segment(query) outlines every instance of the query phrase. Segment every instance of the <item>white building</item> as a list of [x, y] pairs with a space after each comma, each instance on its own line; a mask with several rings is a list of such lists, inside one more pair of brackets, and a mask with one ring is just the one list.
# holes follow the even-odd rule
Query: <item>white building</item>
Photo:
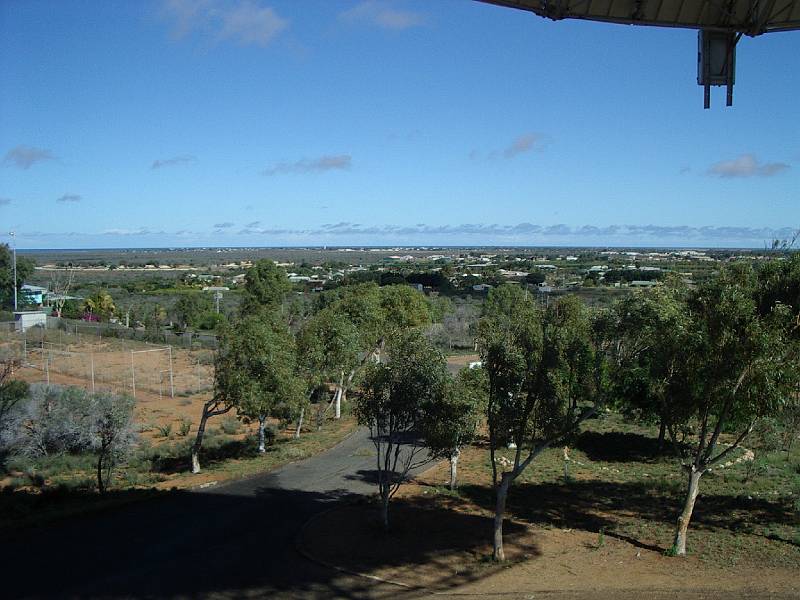
[[46, 327], [47, 319], [46, 313], [42, 311], [20, 311], [14, 312], [15, 330], [23, 332], [34, 326]]

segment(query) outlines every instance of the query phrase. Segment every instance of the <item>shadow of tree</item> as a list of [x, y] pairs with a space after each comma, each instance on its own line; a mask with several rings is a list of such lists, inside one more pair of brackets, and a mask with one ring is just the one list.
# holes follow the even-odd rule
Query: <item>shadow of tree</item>
[[590, 460], [609, 462], [647, 462], [659, 458], [658, 440], [652, 437], [636, 433], [584, 431], [576, 437], [574, 444], [575, 448], [585, 453]]
[[[248, 437], [243, 439], [228, 439], [205, 444], [201, 451], [201, 464], [207, 467], [233, 459], [250, 459], [258, 457], [257, 443], [254, 437]], [[170, 474], [190, 471], [191, 466], [190, 459], [190, 449], [188, 445], [169, 448], [161, 452], [156, 452], [152, 458], [152, 471], [161, 473]], [[267, 453], [274, 452], [278, 450], [282, 444], [290, 443], [289, 439], [279, 439], [265, 449]]]
[[[590, 480], [567, 483], [523, 483], [513, 486], [509, 494], [507, 504], [509, 516], [533, 524], [582, 529], [589, 531], [604, 531], [606, 535], [622, 539], [636, 546], [661, 552], [665, 549], [613, 531], [622, 521], [633, 518], [669, 526], [675, 523], [683, 498], [679, 495], [657, 491], [647, 484], [634, 482], [614, 482]], [[701, 487], [701, 496], [695, 506], [691, 529], [738, 531], [755, 523], [792, 525], [798, 523], [798, 516], [787, 501], [716, 494], [703, 495]], [[494, 508], [494, 494], [489, 486], [464, 485], [460, 487], [460, 494], [488, 511]]]
[[[4, 572], [3, 597], [61, 597], [240, 598], [245, 596], [292, 598], [390, 598], [416, 596], [419, 592], [361, 578], [309, 561], [297, 551], [295, 544], [298, 533], [311, 516], [346, 501], [366, 524], [373, 509], [364, 498], [343, 490], [322, 493], [281, 488], [277, 476], [268, 475], [198, 492], [178, 491], [164, 493], [150, 501], [132, 503], [103, 512], [6, 532], [0, 539], [0, 559]], [[443, 510], [416, 514], [416, 508], [398, 508], [392, 513], [399, 528], [381, 542], [384, 550], [371, 556], [373, 567], [394, 567], [400, 559], [390, 551], [404, 531], [425, 531], [419, 526], [439, 528], [414, 554], [411, 568], [428, 566], [432, 584], [444, 590], [465, 580], [446, 570], [435, 571], [442, 551], [447, 546], [469, 549], [477, 541], [487, 540], [487, 519]], [[42, 548], [59, 559], [48, 563], [46, 578], [41, 576]], [[33, 511], [39, 500], [25, 493], [18, 501]], [[110, 492], [109, 497], [122, 497], [128, 492]], [[469, 574], [473, 579], [483, 576], [485, 570]], [[73, 500], [86, 500], [85, 493], [76, 495]], [[362, 506], [352, 506], [353, 498], [359, 498]], [[518, 526], [510, 526], [511, 536]]]
[[[390, 505], [390, 531], [384, 531], [380, 522], [377, 508], [373, 503], [367, 507], [350, 505], [338, 508], [327, 518], [315, 519], [299, 540], [316, 557], [328, 563], [343, 566], [353, 571], [379, 573], [384, 577], [421, 588], [445, 589], [475, 581], [488, 574], [494, 565], [490, 562], [493, 519], [487, 516], [455, 510], [450, 506], [433, 502], [428, 498], [413, 497], [393, 500]], [[530, 558], [541, 556], [538, 546], [530, 540], [528, 526], [510, 520], [504, 527], [508, 558]]]

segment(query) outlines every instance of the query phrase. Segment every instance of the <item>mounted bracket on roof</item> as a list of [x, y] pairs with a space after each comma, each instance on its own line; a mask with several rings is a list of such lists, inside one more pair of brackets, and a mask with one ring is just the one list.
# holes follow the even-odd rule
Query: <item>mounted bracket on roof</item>
[[800, 0], [477, 0], [483, 2], [528, 11], [541, 17], [555, 20], [574, 19], [633, 25], [699, 29], [698, 84], [705, 88], [705, 108], [710, 108], [710, 86], [727, 86], [727, 105], [732, 106], [735, 66], [735, 48], [742, 35], [754, 37], [773, 32], [800, 30]]
[[733, 88], [735, 81], [735, 55], [736, 45], [741, 35], [734, 32], [715, 31], [702, 29], [698, 33], [698, 85], [704, 86], [704, 109], [710, 109], [710, 86], [726, 86], [727, 90], [726, 106], [732, 106], [733, 98]]

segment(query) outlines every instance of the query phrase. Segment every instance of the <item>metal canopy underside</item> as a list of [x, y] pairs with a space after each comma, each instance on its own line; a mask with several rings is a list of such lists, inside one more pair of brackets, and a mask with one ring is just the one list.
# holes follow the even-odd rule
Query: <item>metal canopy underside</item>
[[689, 28], [731, 32], [754, 36], [769, 32], [800, 29], [800, 0], [478, 0], [487, 3], [530, 11], [540, 16], [556, 20], [568, 18], [590, 20], [614, 23]]

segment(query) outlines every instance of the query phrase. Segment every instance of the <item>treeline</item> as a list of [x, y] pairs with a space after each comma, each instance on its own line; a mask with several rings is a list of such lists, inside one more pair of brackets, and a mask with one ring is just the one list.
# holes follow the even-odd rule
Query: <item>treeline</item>
[[[685, 555], [688, 530], [703, 475], [731, 460], [761, 418], [770, 417], [794, 429], [797, 436], [800, 344], [800, 257], [766, 263], [757, 268], [739, 263], [725, 268], [713, 279], [692, 290], [673, 286], [629, 296], [609, 309], [592, 313], [576, 297], [563, 297], [543, 308], [517, 286], [501, 286], [491, 291], [475, 331], [482, 358], [482, 370], [450, 378], [443, 357], [411, 326], [387, 330], [385, 354], [366, 368], [355, 406], [360, 423], [370, 427], [378, 455], [378, 487], [383, 525], [389, 527], [389, 501], [427, 449], [432, 455], [449, 457], [454, 481], [460, 448], [485, 424], [496, 503], [493, 543], [495, 560], [503, 560], [503, 521], [507, 497], [514, 481], [549, 447], [566, 442], [602, 408], [615, 407], [635, 418], [660, 423], [662, 449], [675, 455], [686, 475], [686, 495], [677, 520], [670, 554]], [[513, 461], [497, 455], [498, 449], [513, 448]]]

